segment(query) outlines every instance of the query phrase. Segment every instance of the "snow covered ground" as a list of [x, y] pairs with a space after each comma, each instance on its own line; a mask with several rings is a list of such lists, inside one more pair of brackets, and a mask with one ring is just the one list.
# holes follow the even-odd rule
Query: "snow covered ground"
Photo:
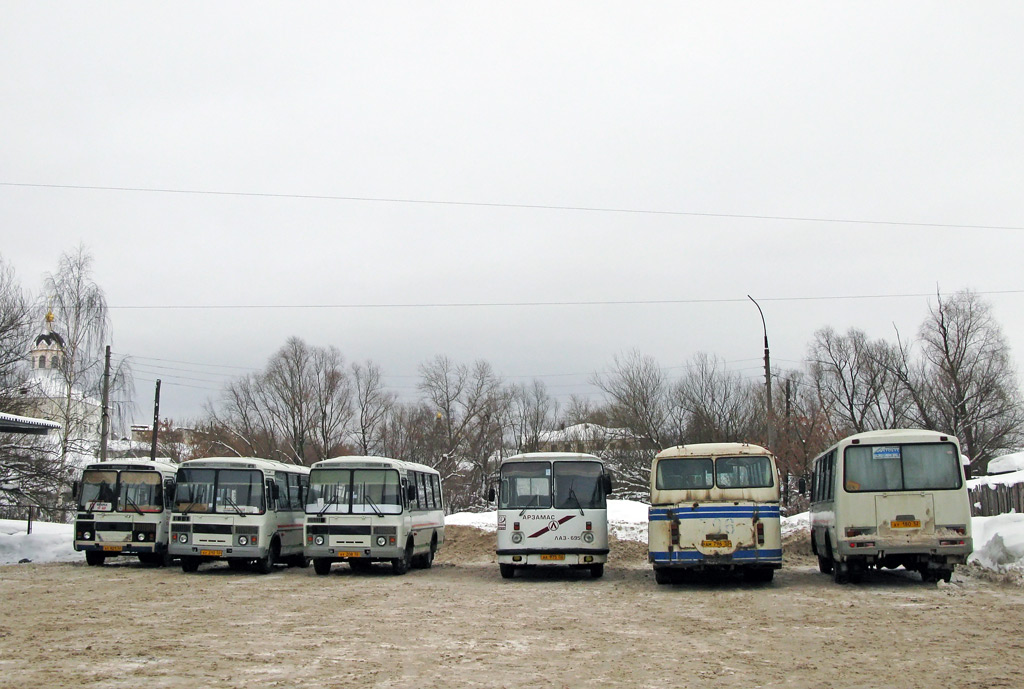
[[[0, 565], [17, 563], [24, 559], [34, 562], [59, 562], [84, 560], [83, 555], [72, 549], [72, 525], [33, 522], [33, 534], [27, 534], [25, 521], [0, 520]], [[985, 568], [998, 572], [1017, 571], [1024, 572], [1024, 514], [1005, 514], [992, 517], [974, 517], [972, 523], [975, 551], [970, 560]], [[609, 514], [609, 530], [620, 539], [647, 543], [647, 525], [648, 505], [639, 502], [622, 500], [610, 500], [608, 504]], [[446, 516], [446, 524], [472, 526], [491, 531], [496, 530], [496, 511], [475, 513], [464, 512]], [[782, 519], [783, 537], [810, 529], [807, 512]]]

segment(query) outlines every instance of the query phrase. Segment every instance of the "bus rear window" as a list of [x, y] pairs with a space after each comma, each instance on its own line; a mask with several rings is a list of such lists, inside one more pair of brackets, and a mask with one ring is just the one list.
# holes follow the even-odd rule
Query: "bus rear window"
[[755, 488], [770, 487], [774, 485], [774, 479], [771, 458], [764, 456], [739, 456], [737, 457], [721, 457], [716, 460], [716, 480], [719, 488]]
[[663, 459], [658, 462], [656, 478], [656, 488], [660, 490], [707, 490], [714, 487], [714, 466], [711, 458], [681, 458], [677, 459]]
[[844, 486], [847, 492], [866, 492], [959, 489], [962, 483], [959, 460], [955, 445], [947, 443], [862, 446], [848, 447], [845, 452], [845, 463]]

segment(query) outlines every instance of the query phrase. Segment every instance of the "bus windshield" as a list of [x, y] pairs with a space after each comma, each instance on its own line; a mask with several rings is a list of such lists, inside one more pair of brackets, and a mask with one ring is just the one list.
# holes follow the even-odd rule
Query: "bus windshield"
[[263, 475], [261, 471], [249, 469], [209, 469], [189, 468], [179, 470], [178, 475], [174, 509], [179, 512], [212, 512], [228, 514], [259, 514], [265, 511]]
[[844, 485], [847, 492], [862, 492], [959, 489], [962, 484], [959, 458], [955, 445], [951, 443], [916, 443], [900, 445], [865, 445], [848, 447], [845, 452], [845, 468]]
[[500, 473], [500, 486], [499, 509], [532, 508], [551, 508], [551, 488], [550, 484], [551, 470], [551, 462], [514, 462], [502, 466]]
[[554, 463], [554, 507], [560, 509], [606, 509], [605, 495], [600, 478], [603, 472], [601, 465], [595, 462], [582, 462], [560, 461]]
[[708, 490], [714, 487], [714, 466], [711, 458], [670, 458], [660, 460], [657, 465], [656, 482], [656, 488], [660, 490]]
[[318, 468], [310, 472], [310, 487], [305, 507], [307, 513], [355, 514], [398, 514], [402, 512], [402, 503], [398, 471], [391, 469], [352, 469]]
[[766, 456], [738, 456], [736, 457], [719, 457], [716, 461], [716, 482], [719, 488], [755, 488], [770, 487], [774, 485], [774, 479], [771, 459]]
[[767, 456], [733, 456], [735, 457], [668, 458], [660, 460], [657, 465], [656, 484], [657, 490], [709, 490], [717, 486], [720, 489], [773, 487], [774, 483], [774, 473], [771, 459]]
[[88, 511], [109, 512], [114, 511], [117, 500], [117, 472], [112, 470], [87, 470], [83, 472], [82, 484], [79, 496], [79, 509]]
[[121, 471], [120, 476], [120, 488], [117, 509], [122, 512], [159, 512], [163, 510], [163, 502], [162, 479], [160, 473], [153, 471]]

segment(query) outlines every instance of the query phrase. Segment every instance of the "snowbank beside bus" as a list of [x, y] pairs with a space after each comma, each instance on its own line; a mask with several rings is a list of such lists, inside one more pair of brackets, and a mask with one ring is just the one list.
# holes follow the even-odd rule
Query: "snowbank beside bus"
[[25, 559], [34, 562], [52, 562], [75, 561], [83, 559], [82, 554], [74, 551], [72, 543], [73, 533], [73, 525], [42, 522], [33, 522], [31, 535], [27, 533], [27, 523], [23, 520], [0, 520], [0, 565], [18, 563]]

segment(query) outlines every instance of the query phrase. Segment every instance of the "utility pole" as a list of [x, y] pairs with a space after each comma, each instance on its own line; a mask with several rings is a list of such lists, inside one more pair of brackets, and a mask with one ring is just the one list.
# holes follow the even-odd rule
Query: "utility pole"
[[161, 384], [161, 379], [156, 379], [156, 386], [154, 406], [154, 416], [152, 434], [151, 450], [150, 457], [151, 461], [155, 461], [156, 457], [158, 435], [159, 415], [160, 392]]
[[768, 432], [767, 431], [769, 449], [772, 449], [774, 442], [774, 415], [772, 399], [771, 376], [769, 344], [764, 316], [761, 307], [749, 294], [748, 297], [755, 305], [758, 309], [762, 322], [764, 334], [764, 358], [767, 418]]
[[108, 345], [105, 350], [105, 365], [103, 378], [102, 393], [101, 429], [100, 450], [100, 461], [105, 462], [107, 458], [107, 449], [109, 430], [109, 386], [111, 355], [111, 347]]

